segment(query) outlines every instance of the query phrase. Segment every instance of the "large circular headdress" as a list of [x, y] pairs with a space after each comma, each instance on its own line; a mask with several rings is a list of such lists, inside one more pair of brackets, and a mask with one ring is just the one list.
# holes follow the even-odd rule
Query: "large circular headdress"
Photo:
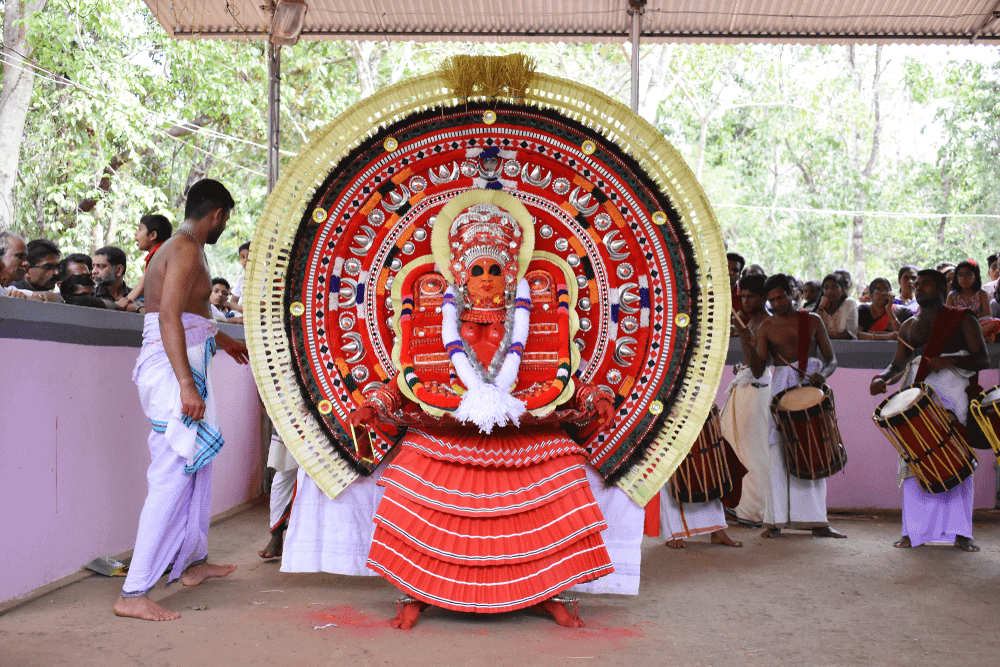
[[452, 275], [433, 258], [432, 237], [436, 218], [450, 203], [475, 192], [474, 200], [502, 199], [514, 217], [529, 215], [534, 238], [532, 261], [563, 268], [548, 272], [527, 270], [542, 295], [547, 275], [572, 281], [574, 365], [579, 381], [607, 387], [617, 397], [615, 422], [600, 429], [593, 423], [567, 427], [568, 433], [584, 446], [595, 469], [644, 505], [670, 477], [697, 438], [716, 394], [727, 350], [730, 301], [722, 236], [706, 196], [682, 158], [654, 128], [624, 106], [588, 86], [529, 71], [518, 83], [461, 81], [454, 69], [405, 81], [360, 102], [327, 126], [291, 161], [269, 198], [252, 244], [245, 291], [245, 319], [253, 370], [262, 398], [287, 447], [320, 488], [333, 497], [360, 475], [370, 474], [403, 434], [400, 428], [365, 435], [351, 432], [345, 418], [363, 399], [363, 393], [396, 376], [393, 283], [415, 266], [424, 271], [411, 308], [434, 309]]

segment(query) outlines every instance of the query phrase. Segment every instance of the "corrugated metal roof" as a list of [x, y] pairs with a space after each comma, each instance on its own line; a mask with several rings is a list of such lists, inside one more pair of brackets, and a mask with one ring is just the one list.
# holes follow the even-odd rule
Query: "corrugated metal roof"
[[[642, 18], [642, 41], [852, 43], [894, 42], [927, 43], [1000, 42], [1000, 0], [649, 0]], [[628, 0], [307, 0], [309, 7], [302, 39], [526, 41], [565, 41], [582, 42], [627, 41], [631, 24]], [[268, 23], [262, 0], [144, 0], [168, 34], [180, 38], [261, 38]]]

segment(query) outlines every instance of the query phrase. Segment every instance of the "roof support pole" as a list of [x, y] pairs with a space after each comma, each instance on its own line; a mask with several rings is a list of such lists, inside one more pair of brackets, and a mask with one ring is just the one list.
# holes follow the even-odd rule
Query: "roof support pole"
[[638, 113], [639, 99], [639, 43], [641, 32], [641, 16], [644, 10], [646, 4], [646, 0], [629, 0], [629, 9], [628, 11], [631, 16], [632, 22], [630, 33], [630, 40], [632, 45], [631, 64], [631, 108], [633, 112]]
[[267, 147], [267, 191], [269, 195], [279, 178], [280, 154], [280, 109], [281, 47], [268, 42], [268, 82], [267, 105], [267, 130], [268, 134]]

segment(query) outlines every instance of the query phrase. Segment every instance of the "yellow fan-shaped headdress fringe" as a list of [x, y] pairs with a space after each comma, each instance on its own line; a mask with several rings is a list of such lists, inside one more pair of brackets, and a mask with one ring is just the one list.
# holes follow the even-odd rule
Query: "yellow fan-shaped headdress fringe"
[[469, 98], [475, 95], [498, 99], [517, 101], [523, 98], [535, 74], [537, 62], [532, 58], [520, 53], [501, 56], [482, 56], [456, 55], [445, 60], [441, 68], [441, 74], [459, 97]]

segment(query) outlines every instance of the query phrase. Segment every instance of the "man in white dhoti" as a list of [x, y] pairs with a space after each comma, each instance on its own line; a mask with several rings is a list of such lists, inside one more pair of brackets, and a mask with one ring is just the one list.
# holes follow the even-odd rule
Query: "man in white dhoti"
[[754, 338], [760, 326], [769, 316], [765, 308], [766, 294], [764, 290], [765, 276], [753, 274], [739, 280], [739, 289], [744, 313], [734, 325], [744, 351], [744, 362], [736, 367], [736, 377], [728, 387], [726, 402], [720, 414], [722, 434], [731, 445], [747, 471], [742, 480], [740, 501], [735, 510], [735, 516], [741, 524], [757, 528], [762, 524], [766, 496], [769, 492], [770, 478], [769, 436], [770, 368], [766, 368], [761, 378], [755, 378], [746, 358], [754, 353]]
[[142, 404], [153, 428], [148, 441], [152, 461], [148, 471], [149, 490], [139, 522], [136, 544], [123, 591], [113, 608], [115, 615], [151, 620], [174, 620], [180, 616], [147, 599], [156, 581], [169, 569], [168, 585], [179, 579], [183, 585], [194, 586], [211, 577], [223, 577], [235, 570], [235, 566], [207, 563], [207, 537], [210, 515], [210, 463], [223, 444], [215, 409], [209, 367], [217, 344], [240, 363], [248, 363], [246, 346], [218, 331], [210, 316], [208, 298], [211, 291], [210, 274], [202, 245], [216, 242], [225, 229], [234, 201], [222, 183], [205, 179], [192, 186], [188, 192], [184, 221], [174, 236], [162, 245], [146, 270], [146, 309], [142, 348], [134, 374]]
[[[988, 367], [989, 360], [979, 322], [971, 310], [944, 307], [948, 286], [944, 274], [933, 270], [918, 271], [915, 294], [919, 309], [918, 314], [901, 325], [896, 353], [891, 365], [881, 374], [872, 379], [870, 390], [872, 395], [886, 393], [886, 386], [903, 373], [907, 365], [919, 364], [915, 373], [908, 373], [910, 382], [924, 382], [933, 387], [943, 406], [954, 414], [957, 421], [964, 423], [968, 417], [969, 399], [965, 391], [973, 374]], [[973, 541], [972, 524], [973, 496], [973, 479], [971, 475], [958, 486], [946, 492], [933, 494], [923, 490], [906, 465], [900, 460], [900, 478], [903, 491], [902, 516], [902, 538], [893, 545], [897, 547], [914, 547], [930, 542], [945, 542], [967, 551], [980, 551]]]
[[709, 532], [711, 544], [722, 544], [732, 547], [742, 547], [742, 543], [731, 538], [726, 531], [727, 525], [724, 509], [721, 500], [717, 499], [708, 502], [692, 503], [680, 502], [670, 494], [669, 484], [660, 490], [660, 527], [667, 546], [673, 548], [686, 548], [684, 539]]
[[[797, 311], [791, 307], [792, 289], [786, 276], [777, 273], [766, 280], [764, 288], [773, 313], [758, 329], [754, 353], [747, 358], [757, 379], [763, 376], [767, 360], [771, 359], [774, 367], [770, 388], [771, 397], [803, 381], [819, 386], [835, 371], [837, 361], [822, 321], [816, 314]], [[808, 529], [817, 537], [847, 537], [829, 526], [826, 510], [826, 479], [812, 480], [800, 479], [789, 474], [786, 463], [784, 449], [778, 429], [772, 418], [769, 422], [770, 491], [765, 497], [763, 538], [779, 537], [781, 528]]]
[[296, 478], [299, 467], [296, 461], [277, 432], [272, 426], [272, 433], [268, 454], [267, 467], [275, 471], [271, 484], [270, 495], [270, 539], [267, 545], [257, 553], [262, 558], [268, 560], [282, 557], [284, 535], [287, 529], [293, 501], [296, 494]]

